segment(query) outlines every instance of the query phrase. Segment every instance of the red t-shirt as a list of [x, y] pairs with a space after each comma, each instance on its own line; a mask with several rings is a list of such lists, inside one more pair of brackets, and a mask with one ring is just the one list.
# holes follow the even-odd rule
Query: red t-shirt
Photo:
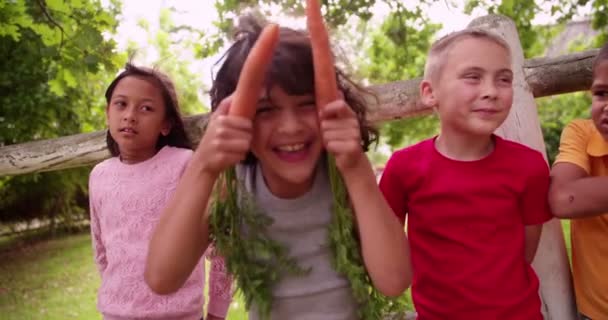
[[495, 150], [482, 160], [466, 162], [452, 160], [442, 155], [435, 149], [433, 138], [394, 153], [388, 162], [380, 182], [380, 188], [388, 202], [403, 224], [408, 214], [408, 231], [413, 269], [412, 297], [420, 320], [437, 319], [493, 319], [542, 320], [538, 278], [529, 263], [525, 261], [525, 226], [543, 223], [551, 218], [547, 197], [549, 182], [549, 167], [540, 153], [523, 145], [494, 136]]

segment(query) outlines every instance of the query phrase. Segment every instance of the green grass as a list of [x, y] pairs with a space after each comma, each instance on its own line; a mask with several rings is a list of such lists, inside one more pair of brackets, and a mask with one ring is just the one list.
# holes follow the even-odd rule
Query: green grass
[[565, 244], [567, 251], [569, 261], [571, 261], [571, 241], [570, 234], [571, 236], [570, 227], [570, 221], [568, 220], [563, 220], [561, 221], [562, 225], [562, 228], [565, 240]]
[[[32, 244], [13, 242], [17, 246], [10, 250], [6, 251], [6, 239], [4, 244], [5, 250], [0, 251], [0, 320], [35, 320], [102, 319], [96, 308], [96, 294], [100, 282], [97, 270], [94, 264], [90, 236], [86, 233], [82, 234], [62, 236], [55, 239], [42, 241]], [[239, 297], [235, 297], [229, 311], [228, 319], [243, 320], [247, 318], [244, 306]]]
[[99, 283], [97, 273], [92, 260], [91, 246], [89, 234], [63, 237], [17, 248], [0, 253], [0, 311], [3, 319], [50, 319], [100, 319], [95, 307], [96, 289]]
[[[90, 237], [88, 233], [62, 235], [50, 240], [39, 237], [0, 239], [0, 320], [25, 320], [34, 319], [57, 320], [80, 319], [101, 319], [96, 307], [96, 295], [99, 284], [99, 277], [94, 264]], [[246, 320], [247, 316], [241, 296], [236, 296], [230, 308], [227, 320]], [[569, 221], [562, 222], [568, 255], [570, 253], [570, 234]]]

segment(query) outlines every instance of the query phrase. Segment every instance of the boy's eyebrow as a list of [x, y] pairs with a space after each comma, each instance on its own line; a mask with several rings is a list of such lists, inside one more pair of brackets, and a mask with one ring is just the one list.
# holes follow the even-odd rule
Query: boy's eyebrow
[[262, 96], [264, 97], [260, 97], [257, 102], [258, 106], [265, 106], [272, 105], [272, 102], [270, 98], [266, 96]]
[[[464, 69], [463, 68], [463, 72], [469, 72], [473, 71], [478, 72], [485, 72], [486, 70], [480, 67], [472, 66]], [[511, 69], [507, 68], [505, 68], [498, 70], [497, 73], [506, 73], [513, 74], [513, 72]]]
[[468, 67], [464, 68], [462, 72], [473, 72], [471, 71], [480, 72], [484, 72], [485, 70], [483, 68], [474, 66], [470, 66], [472, 67]]
[[313, 104], [315, 104], [315, 98], [311, 96], [312, 97], [308, 97], [301, 99], [299, 102], [298, 100], [297, 106], [303, 106]]

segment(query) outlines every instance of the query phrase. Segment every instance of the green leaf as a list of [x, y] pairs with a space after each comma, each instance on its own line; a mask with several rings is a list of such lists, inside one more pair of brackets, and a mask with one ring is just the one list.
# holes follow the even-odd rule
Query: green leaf
[[[74, 7], [74, 1], [56, 0], [45, 0], [44, 2], [45, 4], [50, 10], [63, 13], [66, 14], [70, 12], [71, 12], [70, 6]], [[81, 5], [80, 1], [77, 1], [77, 5]]]
[[76, 87], [78, 83], [76, 79], [69, 69], [63, 69], [61, 75], [62, 73], [62, 79], [66, 84], [67, 86], [71, 88], [75, 88]]
[[60, 79], [53, 79], [48, 82], [50, 89], [50, 91], [54, 94], [59, 97], [63, 97], [65, 95], [65, 91], [61, 82]]

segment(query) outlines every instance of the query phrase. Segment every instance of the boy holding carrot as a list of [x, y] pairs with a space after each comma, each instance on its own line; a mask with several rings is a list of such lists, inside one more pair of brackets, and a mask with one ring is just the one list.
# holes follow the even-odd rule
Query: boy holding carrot
[[[286, 249], [290, 258], [305, 272], [295, 275], [285, 271], [272, 283], [270, 297], [266, 297], [266, 280], [249, 282], [259, 274], [246, 270], [262, 264], [262, 273], [273, 274], [277, 264], [275, 253], [265, 246], [237, 255], [232, 254], [238, 247], [247, 245], [247, 238], [241, 242], [232, 242], [231, 235], [247, 233], [240, 224], [214, 230], [217, 247], [226, 258], [230, 271], [234, 271], [240, 288], [251, 305], [250, 319], [378, 319], [379, 315], [373, 302], [377, 290], [384, 295], [395, 296], [401, 294], [410, 284], [409, 250], [407, 239], [395, 216], [377, 187], [373, 170], [363, 150], [373, 141], [373, 131], [365, 121], [365, 109], [357, 90], [342, 73], [333, 69], [333, 58], [328, 46], [317, 53], [319, 36], [328, 37], [311, 29], [311, 40], [306, 33], [274, 26], [263, 27], [254, 21], [244, 20], [248, 25], [241, 29], [236, 42], [228, 51], [211, 90], [213, 114], [191, 162], [178, 186], [176, 194], [167, 208], [151, 243], [146, 278], [153, 290], [167, 294], [179, 288], [208, 244], [210, 221], [221, 215], [228, 220], [237, 221], [251, 205], [274, 221], [265, 231], [270, 241]], [[347, 229], [330, 231], [336, 217], [334, 202], [339, 195], [333, 193], [332, 183], [336, 181], [332, 168], [340, 173], [352, 205], [353, 217], [340, 215], [340, 219], [357, 220], [357, 235]], [[213, 211], [208, 210], [213, 186], [221, 172], [236, 165], [236, 180], [227, 178], [217, 186], [225, 189], [224, 196], [230, 199], [233, 186], [237, 185], [238, 206], [216, 206], [222, 199], [215, 199]], [[338, 252], [329, 238], [350, 241], [360, 240], [360, 245], [350, 252]], [[348, 266], [346, 275], [334, 267], [353, 255], [362, 257], [361, 261]], [[355, 279], [360, 276], [369, 277], [375, 288], [373, 295]], [[317, 1], [309, 1], [309, 8], [315, 9], [312, 24], [322, 23]], [[254, 73], [259, 66], [267, 66], [265, 72]], [[242, 259], [254, 259], [243, 267]], [[327, 153], [335, 160], [326, 162]], [[321, 81], [317, 78], [323, 74], [328, 75]], [[338, 100], [340, 90], [344, 97]]]
[[511, 58], [509, 47], [501, 37], [482, 30], [466, 29], [447, 36], [434, 43], [429, 52], [424, 78], [420, 86], [422, 101], [426, 104], [435, 107], [440, 119], [441, 129], [438, 136], [394, 153], [388, 162], [380, 182], [380, 188], [403, 225], [407, 219], [408, 236], [410, 240], [413, 273], [412, 296], [419, 320], [440, 319], [527, 319], [542, 319], [538, 279], [530, 264], [536, 251], [543, 223], [551, 218], [547, 202], [549, 179], [548, 166], [540, 153], [520, 144], [502, 139], [493, 133], [506, 119], [513, 100]]

